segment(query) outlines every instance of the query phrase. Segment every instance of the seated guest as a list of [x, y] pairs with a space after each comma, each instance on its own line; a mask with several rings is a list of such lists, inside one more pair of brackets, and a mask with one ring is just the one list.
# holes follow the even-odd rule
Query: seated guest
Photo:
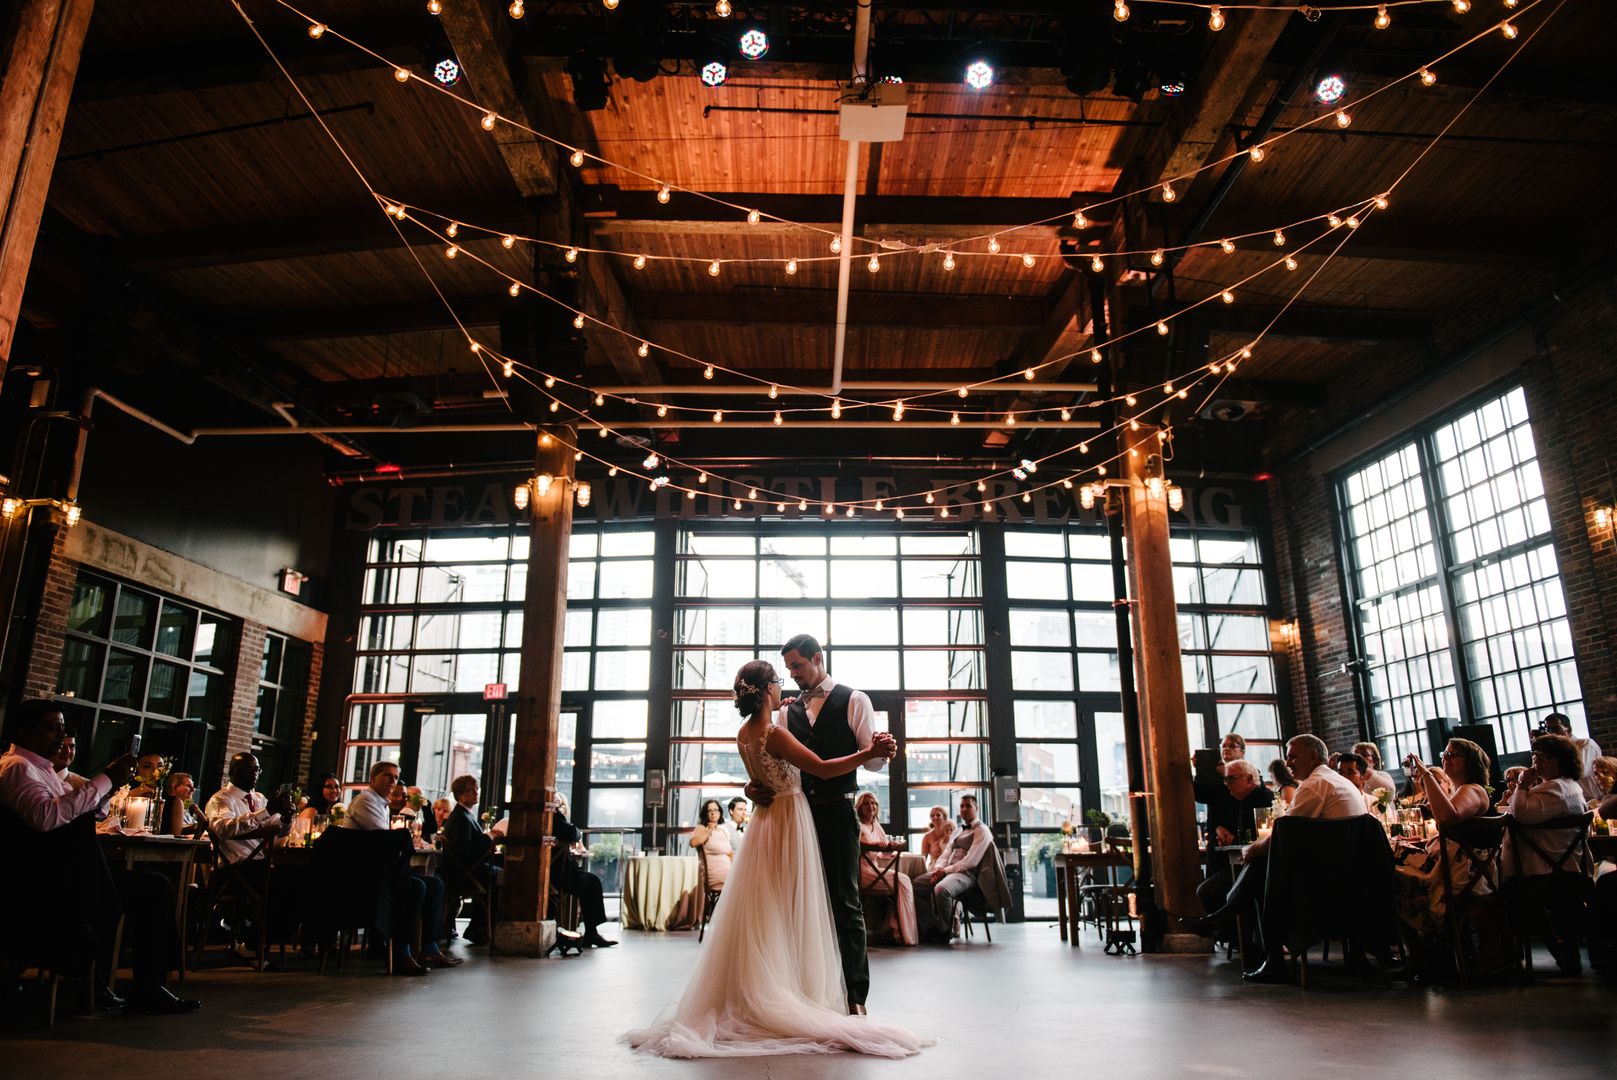
[[952, 839], [955, 827], [946, 807], [934, 805], [929, 812], [930, 827], [921, 837], [920, 852], [925, 859], [929, 869], [933, 867], [948, 848]]
[[880, 877], [884, 888], [891, 887], [894, 901], [893, 910], [885, 929], [893, 939], [906, 946], [914, 946], [919, 943], [913, 881], [906, 875], [897, 871], [896, 864], [903, 841], [891, 842], [880, 823], [880, 805], [875, 795], [868, 791], [860, 794], [855, 804], [856, 814], [860, 823], [860, 844], [893, 848], [888, 854], [866, 850], [862, 851], [859, 866], [861, 891], [869, 890]]
[[1596, 780], [1596, 792], [1589, 800], [1589, 808], [1598, 812], [1603, 805], [1617, 795], [1617, 757], [1602, 756], [1595, 759], [1592, 766], [1592, 771]]
[[1513, 766], [1506, 769], [1503, 775], [1503, 788], [1497, 804], [1498, 812], [1503, 813], [1505, 808], [1518, 788], [1520, 779], [1527, 771], [1527, 766]]
[[110, 816], [121, 822], [125, 802], [131, 797], [153, 798], [157, 793], [156, 786], [156, 777], [162, 766], [161, 755], [154, 753], [145, 753], [138, 756], [135, 776], [111, 795], [107, 805]]
[[1364, 741], [1353, 744], [1352, 752], [1364, 760], [1368, 770], [1364, 790], [1372, 796], [1379, 789], [1386, 789], [1391, 797], [1397, 795], [1397, 786], [1390, 774], [1385, 770], [1378, 746], [1373, 742]]
[[[1447, 786], [1437, 782], [1437, 773], [1413, 754], [1406, 760], [1406, 768], [1440, 828], [1449, 828], [1489, 811], [1490, 762], [1487, 753], [1471, 740], [1452, 738], [1442, 753], [1440, 765], [1450, 782]], [[1442, 861], [1437, 838], [1417, 844], [1400, 844], [1395, 854], [1400, 918], [1419, 933], [1437, 934], [1445, 924], [1446, 902], [1441, 875]], [[1470, 888], [1474, 896], [1491, 891], [1481, 867], [1474, 866], [1458, 844], [1447, 840], [1451, 886], [1456, 892]]]
[[[1286, 812], [1289, 816], [1320, 819], [1339, 819], [1365, 814], [1364, 795], [1346, 778], [1326, 764], [1329, 752], [1324, 742], [1312, 735], [1297, 735], [1287, 742], [1285, 762], [1290, 774], [1298, 778], [1296, 792]], [[1236, 860], [1241, 867], [1222, 903], [1201, 918], [1181, 919], [1187, 929], [1198, 933], [1229, 932], [1238, 912], [1257, 914], [1256, 924], [1262, 934], [1262, 914], [1259, 908], [1266, 879], [1270, 838], [1264, 837], [1246, 848]], [[1242, 976], [1254, 981], [1276, 982], [1286, 979], [1278, 946], [1272, 935], [1264, 935], [1265, 963]], [[1203, 899], [1204, 904], [1219, 899], [1211, 894]]]
[[430, 842], [438, 827], [437, 819], [431, 809], [430, 801], [426, 798], [420, 787], [412, 785], [406, 788], [407, 799], [404, 811], [405, 815], [420, 821], [420, 836], [423, 841]]
[[1225, 768], [1234, 762], [1244, 760], [1246, 745], [1244, 737], [1236, 733], [1229, 733], [1220, 742], [1220, 763], [1215, 775], [1203, 775], [1199, 770], [1193, 785], [1196, 801], [1207, 806], [1207, 833], [1210, 838], [1215, 830], [1214, 819], [1226, 822], [1235, 817], [1235, 809], [1226, 785], [1224, 776]]
[[1241, 758], [1223, 765], [1223, 782], [1229, 797], [1216, 805], [1209, 804], [1208, 826], [1211, 838], [1218, 846], [1227, 846], [1255, 836], [1255, 810], [1273, 806], [1274, 796], [1262, 783], [1262, 775], [1257, 766]]
[[408, 806], [409, 798], [409, 789], [399, 780], [392, 786], [387, 795], [387, 804], [390, 816], [415, 816]]
[[1298, 786], [1297, 780], [1283, 759], [1274, 759], [1269, 766], [1270, 779], [1274, 786], [1273, 792], [1276, 803], [1289, 804], [1295, 796]]
[[167, 800], [165, 804], [165, 833], [177, 836], [201, 836], [204, 831], [203, 820], [194, 802], [195, 784], [192, 775], [184, 772], [170, 773], [167, 784]]
[[568, 820], [566, 799], [558, 797], [558, 805], [551, 815], [551, 834], [557, 841], [551, 859], [551, 882], [557, 889], [578, 899], [581, 916], [586, 928], [581, 940], [584, 945], [599, 948], [614, 947], [618, 943], [599, 934], [599, 927], [607, 921], [604, 902], [604, 888], [600, 877], [575, 865], [571, 857], [571, 849], [581, 838], [581, 831]]
[[1367, 787], [1367, 783], [1370, 769], [1367, 762], [1356, 754], [1351, 753], [1339, 755], [1332, 754], [1332, 763], [1337, 772], [1349, 780], [1360, 793], [1364, 799], [1367, 812], [1374, 813], [1377, 809], [1377, 800]]
[[215, 838], [222, 858], [231, 863], [254, 862], [250, 876], [260, 880], [267, 872], [267, 839], [283, 834], [290, 825], [292, 810], [290, 796], [283, 793], [272, 800], [255, 789], [262, 771], [255, 754], [240, 751], [231, 758], [227, 769], [228, 780], [207, 802], [204, 814], [208, 828]]
[[1602, 756], [1601, 747], [1591, 738], [1578, 738], [1573, 735], [1570, 717], [1558, 712], [1552, 712], [1544, 717], [1544, 728], [1550, 734], [1566, 737], [1573, 742], [1579, 767], [1577, 780], [1587, 799], [1593, 799], [1597, 794], [1597, 782], [1593, 773], [1594, 762]]
[[[425, 975], [430, 968], [459, 966], [462, 961], [441, 952], [439, 945], [444, 904], [444, 884], [441, 878], [411, 873], [400, 883], [392, 900], [391, 926], [384, 927], [394, 946], [394, 973], [407, 976]], [[366, 831], [386, 831], [392, 826], [388, 806], [390, 794], [402, 787], [398, 764], [380, 760], [371, 767], [368, 786], [354, 795], [341, 822], [342, 827]], [[419, 916], [422, 927], [423, 954], [418, 960], [413, 953], [414, 925]]]
[[[493, 886], [496, 870], [485, 858], [493, 846], [493, 840], [483, 829], [476, 810], [479, 796], [477, 779], [469, 774], [454, 778], [451, 787], [456, 806], [446, 814], [442, 824], [445, 871], [449, 886], [459, 894], [476, 891], [463, 888], [465, 875], [473, 876], [486, 892]], [[469, 924], [465, 940], [472, 945], [487, 944], [486, 929], [485, 895], [474, 895], [468, 907]], [[455, 913], [450, 914], [451, 929]]]
[[[1521, 777], [1510, 805], [1501, 811], [1524, 824], [1535, 824], [1566, 816], [1579, 816], [1586, 812], [1586, 796], [1579, 783], [1581, 766], [1579, 751], [1572, 739], [1563, 735], [1543, 735], [1533, 740], [1531, 756], [1532, 764]], [[1541, 914], [1521, 909], [1521, 900], [1525, 884], [1521, 879], [1548, 875], [1555, 871], [1553, 863], [1527, 844], [1517, 845], [1507, 830], [1501, 860], [1506, 879], [1503, 888], [1519, 925], [1525, 932], [1527, 922]], [[1575, 974], [1582, 970], [1576, 930], [1551, 924], [1547, 929], [1550, 950], [1564, 974]], [[1550, 829], [1533, 834], [1537, 845], [1556, 858], [1577, 838], [1577, 829]], [[1569, 861], [1562, 871], [1579, 872], [1576, 864]]]
[[71, 789], [76, 790], [88, 783], [87, 778], [71, 771], [70, 767], [76, 755], [76, 733], [69, 728], [64, 734], [60, 750], [52, 759], [52, 764], [58, 777]]
[[[106, 882], [110, 896], [72, 898], [90, 902], [98, 914], [95, 924], [97, 954], [109, 958], [121, 913], [123, 921], [123, 940], [129, 943], [133, 958], [133, 983], [126, 1001], [111, 990], [111, 971], [96, 998], [99, 1009], [123, 1008], [133, 1012], [189, 1012], [201, 1006], [199, 1000], [178, 998], [163, 985], [180, 958], [174, 915], [174, 898], [169, 880], [157, 873], [107, 867], [99, 848], [88, 848], [86, 857], [98, 862], [69, 875], [73, 879]], [[0, 803], [21, 821], [21, 826], [37, 833], [52, 832], [92, 812], [117, 787], [128, 784], [138, 764], [128, 754], [113, 761], [104, 772], [75, 789], [59, 778], [55, 764], [67, 726], [60, 706], [45, 700], [24, 700], [7, 716], [11, 746], [0, 758]]]
[[432, 813], [437, 831], [441, 831], [454, 809], [455, 804], [449, 797], [441, 797], [432, 803]]
[[962, 826], [931, 870], [913, 880], [920, 941], [946, 944], [953, 936], [952, 920], [955, 900], [976, 884], [978, 868], [992, 840], [988, 827], [977, 817], [977, 798], [968, 794], [960, 798], [960, 818]]
[[723, 827], [729, 836], [731, 846], [733, 850], [739, 851], [744, 830], [749, 819], [749, 804], [745, 798], [738, 796], [731, 799], [728, 805], [728, 815]]
[[298, 818], [312, 825], [316, 818], [329, 815], [333, 806], [341, 804], [342, 788], [338, 776], [332, 772], [323, 776], [307, 798], [307, 804], [298, 811]]
[[699, 820], [689, 838], [689, 844], [697, 852], [706, 875], [707, 888], [712, 891], [721, 891], [727, 879], [734, 853], [730, 845], [729, 834], [723, 827], [723, 810], [718, 800], [708, 799], [703, 802], [699, 814]]

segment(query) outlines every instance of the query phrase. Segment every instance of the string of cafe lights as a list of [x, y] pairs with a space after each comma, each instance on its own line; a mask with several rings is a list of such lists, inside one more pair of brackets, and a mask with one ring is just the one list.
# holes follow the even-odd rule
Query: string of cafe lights
[[[1387, 204], [1385, 196], [1377, 195], [1308, 221], [1323, 221], [1327, 229], [1258, 269], [1150, 323], [1126, 330], [1023, 369], [1020, 374], [994, 377], [961, 385], [953, 391], [931, 391], [895, 398], [871, 401], [770, 380], [698, 357], [602, 319], [564, 301], [536, 285], [513, 276], [472, 251], [465, 255], [509, 283], [505, 292], [514, 298], [527, 291], [571, 313], [575, 330], [594, 324], [637, 343], [637, 351], [643, 358], [655, 351], [700, 367], [709, 381], [719, 373], [768, 387], [771, 403], [783, 395], [820, 398], [830, 405], [786, 407], [773, 404], [754, 409], [743, 408], [726, 410], [734, 416], [828, 413], [836, 420], [848, 409], [892, 409], [896, 423], [909, 411], [964, 417], [1003, 417], [1009, 427], [1019, 420], [1055, 413], [1070, 420], [1071, 406], [1057, 405], [1008, 410], [945, 408], [912, 403], [951, 392], [963, 398], [999, 383], [1034, 383], [1041, 369], [1064, 364], [1087, 353], [1092, 363], [1101, 363], [1105, 351], [1135, 336], [1154, 332], [1162, 337], [1171, 332], [1171, 324], [1205, 306], [1234, 303], [1237, 291], [1259, 278], [1282, 267], [1292, 272], [1300, 266], [1295, 256], [1304, 253], [1337, 230], [1358, 228], [1366, 210]], [[598, 406], [611, 399], [635, 405], [646, 404], [633, 396], [605, 392], [547, 371], [539, 372], [550, 388], [560, 383], [594, 397]], [[410, 220], [445, 244], [445, 256], [458, 257], [462, 250], [444, 233], [408, 213], [398, 220]], [[706, 407], [658, 404], [659, 417], [670, 411], [694, 413], [709, 412]], [[467, 345], [475, 354], [488, 347], [467, 333]]]
[[[1519, 53], [1521, 47], [1525, 46], [1543, 27], [1541, 23], [1518, 48], [1498, 71], [1485, 84], [1460, 111], [1456, 116], [1422, 151], [1411, 164], [1397, 179], [1388, 190], [1389, 193], [1408, 176], [1408, 175], [1441, 139], [1476, 101], [1487, 88]], [[1268, 330], [1286, 309], [1299, 298], [1309, 283], [1321, 273], [1326, 265], [1342, 247], [1352, 235], [1351, 230], [1342, 234], [1337, 246], [1321, 265], [1312, 273], [1302, 287], [1292, 296], [1271, 321], [1268, 327], [1254, 339], [1253, 344], [1257, 343]], [[1220, 383], [1235, 371], [1238, 365], [1233, 358], [1238, 355], [1250, 356], [1250, 346], [1224, 358], [1222, 377], [1216, 376], [1217, 362], [1204, 369], [1197, 369], [1205, 374], [1198, 374], [1196, 378], [1192, 380], [1190, 386], [1197, 385], [1210, 375], [1216, 378]], [[266, 50], [271, 52], [272, 57], [291, 83], [292, 82], [300, 97], [304, 97], [305, 105], [310, 104], [301, 89], [291, 77], [279, 60], [257, 32], [251, 21], [241, 9], [240, 4], [236, 3], [237, 10], [253, 29], [255, 36], [259, 36], [260, 43], [265, 45]], [[1125, 423], [1136, 430], [1139, 426], [1139, 419], [1151, 410], [1164, 404], [1167, 399], [1149, 404], [1145, 409], [1132, 415], [1125, 421], [1120, 421], [1112, 427], [1112, 431], [1118, 430]], [[1025, 467], [1038, 464], [1038, 462], [1023, 462], [1021, 466], [1007, 470], [1000, 470], [978, 481], [980, 492], [985, 479], [996, 479], [1006, 474], [1017, 475], [1019, 471], [1023, 474], [1017, 479], [1024, 479], [1027, 472], [1034, 471]], [[963, 485], [955, 484], [945, 488], [934, 489], [924, 492], [920, 492], [886, 501], [897, 502], [901, 503], [902, 498], [908, 498], [923, 497], [930, 505], [938, 491], [953, 490], [959, 490]], [[337, 141], [334, 134], [322, 121], [322, 127], [338, 146], [343, 155], [360, 179], [370, 188], [369, 183], [363, 172]], [[757, 498], [758, 492], [754, 489], [749, 489], [749, 496], [755, 503], [764, 504], [770, 501], [775, 501], [780, 505], [784, 500], [773, 498], [781, 493], [770, 492], [771, 499], [763, 499]], [[1076, 447], [1080, 453], [1087, 451], [1087, 444], [1076, 444], [1072, 447], [1057, 451], [1040, 460], [1041, 462], [1050, 460], [1067, 452]], [[671, 486], [671, 481], [665, 476], [648, 478], [654, 487], [662, 487]], [[1069, 487], [1079, 474], [1074, 475], [1041, 486], [1047, 487], [1054, 483], [1062, 483]], [[480, 349], [473, 352], [479, 352], [479, 359], [492, 380], [494, 375], [488, 368], [487, 361], [481, 354]], [[800, 509], [807, 505], [819, 504], [821, 500], [809, 500], [799, 499]], [[992, 513], [992, 500], [986, 500], [983, 505], [984, 513]], [[432, 286], [448, 307], [448, 302], [434, 280]], [[609, 466], [612, 471], [619, 468], [593, 455], [588, 455], [593, 459]], [[431, 274], [426, 269], [426, 265], [417, 257], [417, 264], [431, 280]], [[552, 411], [558, 411], [561, 403], [558, 399], [552, 398]], [[692, 489], [686, 489], [680, 488], [680, 490], [686, 490], [688, 497], [694, 497], [695, 493], [712, 494], [708, 492], [696, 492]], [[866, 500], [855, 500], [854, 506], [862, 507], [868, 505], [870, 501]], [[1182, 398], [1186, 397], [1189, 387], [1184, 387], [1175, 396]], [[899, 505], [896, 509], [899, 517], [902, 517], [903, 506]], [[1561, 0], [1554, 10], [1559, 11], [1561, 6], [1564, 6], [1565, 0]], [[460, 321], [458, 315], [454, 315], [452, 305], [450, 308], [452, 316], [456, 319], [458, 325]], [[610, 434], [610, 429], [602, 425], [603, 434]], [[584, 451], [575, 449], [575, 455], [585, 455]], [[1105, 469], [1099, 465], [1095, 467], [1103, 475]], [[739, 488], [740, 484], [730, 481], [723, 481]], [[1028, 493], [1024, 492], [1022, 496], [1025, 502], [1029, 498]], [[738, 510], [742, 504], [738, 496], [736, 503]], [[827, 503], [827, 512], [836, 505]], [[1129, 400], [1134, 395], [1127, 395], [1124, 400]], [[885, 500], [875, 500], [878, 506]], [[542, 438], [551, 438], [552, 436], [545, 434]], [[1365, 214], [1367, 218], [1370, 212], [1367, 208]], [[1093, 436], [1090, 438], [1103, 437], [1105, 433], [1100, 436]], [[1159, 389], [1164, 384], [1158, 384]], [[1131, 407], [1134, 402], [1130, 401]], [[705, 479], [705, 472], [702, 478]], [[403, 237], [401, 232], [401, 242]]]
[[[667, 204], [674, 194], [690, 195], [734, 210], [754, 225], [766, 220], [830, 237], [831, 251], [838, 253], [843, 242], [859, 242], [880, 249], [871, 254], [881, 258], [906, 252], [924, 254], [946, 249], [946, 259], [960, 256], [959, 246], [987, 240], [990, 254], [997, 254], [997, 238], [1071, 217], [1076, 225], [1095, 210], [1137, 197], [1159, 196], [1165, 202], [1176, 201], [1180, 187], [1202, 173], [1246, 156], [1255, 162], [1263, 161], [1283, 139], [1330, 121], [1343, 128], [1350, 125], [1353, 110], [1394, 87], [1414, 79], [1429, 87], [1438, 80], [1432, 68], [1496, 32], [1514, 41], [1520, 30], [1511, 19], [1528, 13], [1547, 0], [1530, 0], [1517, 11], [1515, 0], [1502, 0], [1511, 14], [1408, 73], [1398, 77], [1353, 100], [1260, 141], [1160, 181], [1090, 203], [1071, 211], [969, 237], [948, 246], [870, 239], [796, 221], [679, 184], [596, 154], [483, 106], [428, 77], [415, 72], [307, 14], [289, 0], [273, 1], [305, 21], [310, 37], [320, 39], [328, 35], [389, 66], [399, 84], [418, 83], [478, 113], [481, 129], [492, 132], [504, 124], [567, 152], [569, 162], [577, 169], [592, 161], [647, 182], [656, 189], [658, 202]], [[1390, 0], [1385, 4], [1345, 5], [1322, 10], [1309, 5], [1205, 4], [1188, 0], [1136, 0], [1209, 10], [1213, 30], [1223, 29], [1222, 10], [1297, 11], [1319, 10], [1341, 11], [1426, 4], [1450, 5], [1463, 14], [1471, 9], [1470, 0]], [[1128, 18], [1127, 4], [1117, 0], [1113, 15], [1123, 22]], [[735, 258], [720, 262], [782, 262], [777, 258]], [[801, 256], [795, 262], [818, 260], [822, 256]]]

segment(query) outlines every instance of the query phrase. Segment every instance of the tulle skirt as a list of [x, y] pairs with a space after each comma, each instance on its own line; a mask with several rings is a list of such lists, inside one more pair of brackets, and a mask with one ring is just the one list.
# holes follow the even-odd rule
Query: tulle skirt
[[687, 1058], [849, 1052], [896, 1058], [917, 1053], [928, 1041], [902, 1028], [848, 1015], [839, 952], [812, 818], [802, 793], [779, 794], [770, 806], [759, 809], [736, 856], [689, 981], [671, 1017], [622, 1037], [635, 1049], [665, 1057]]

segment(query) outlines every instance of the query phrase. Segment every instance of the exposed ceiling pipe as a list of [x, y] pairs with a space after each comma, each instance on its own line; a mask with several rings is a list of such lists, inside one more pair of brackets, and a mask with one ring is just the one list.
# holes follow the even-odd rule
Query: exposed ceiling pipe
[[[759, 396], [763, 393], [758, 385], [708, 384], [603, 386], [595, 388], [597, 393], [618, 397], [632, 397], [650, 395], [681, 396]], [[840, 387], [841, 392], [849, 393], [892, 390], [907, 393], [954, 393], [961, 385], [971, 386], [969, 382], [845, 380]], [[1095, 392], [1098, 384], [1089, 382], [1030, 383], [1014, 386], [1008, 384], [974, 388], [971, 393], [982, 396], [1005, 392], [1082, 394]], [[830, 388], [798, 387], [783, 387], [778, 391], [781, 397], [831, 393]], [[862, 402], [848, 402], [845, 407], [855, 407]]]
[[[841, 249], [839, 258], [834, 355], [830, 382], [832, 393], [841, 393], [846, 345], [852, 250], [852, 234], [858, 182], [858, 166], [861, 142], [848, 141], [842, 219], [840, 234]], [[851, 81], [856, 84], [867, 82], [867, 67], [872, 0], [856, 0], [853, 68]]]

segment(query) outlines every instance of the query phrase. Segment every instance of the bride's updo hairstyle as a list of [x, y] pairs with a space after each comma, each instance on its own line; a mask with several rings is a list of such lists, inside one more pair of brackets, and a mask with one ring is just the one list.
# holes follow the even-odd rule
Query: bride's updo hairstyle
[[767, 700], [769, 687], [777, 678], [776, 671], [768, 661], [754, 660], [744, 665], [737, 674], [733, 689], [735, 706], [740, 714], [750, 718], [762, 708]]

